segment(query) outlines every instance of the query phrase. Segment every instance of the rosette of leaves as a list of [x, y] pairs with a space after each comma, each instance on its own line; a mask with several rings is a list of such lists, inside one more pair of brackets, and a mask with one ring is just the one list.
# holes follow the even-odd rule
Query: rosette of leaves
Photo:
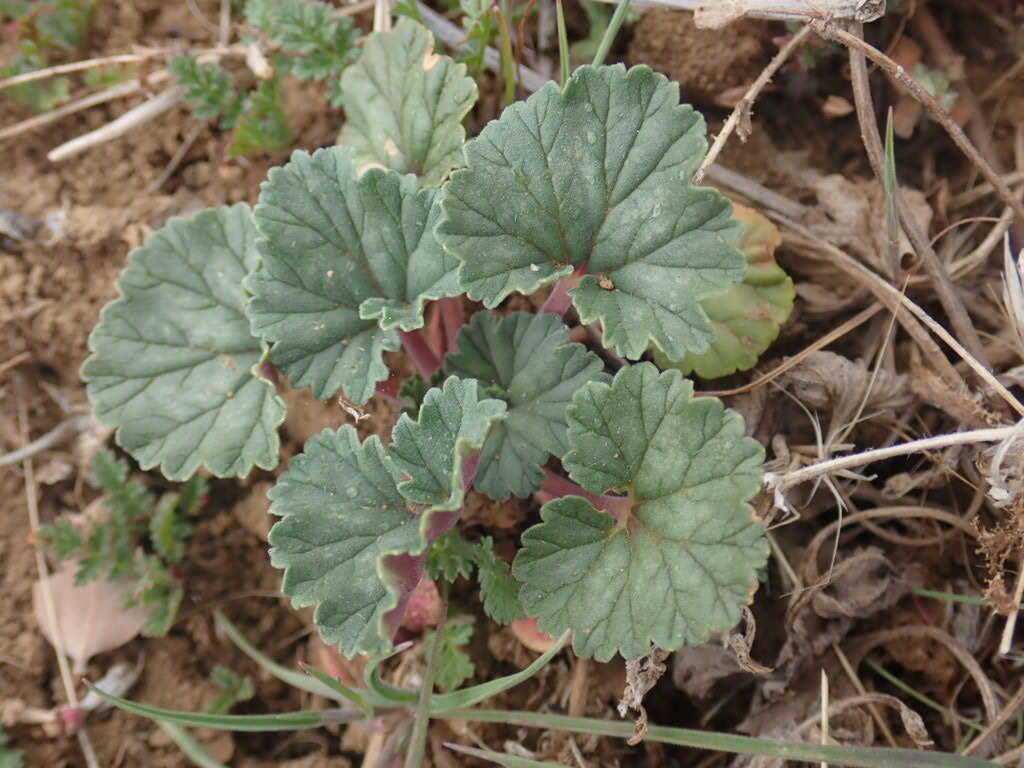
[[481, 398], [475, 381], [450, 377], [443, 386], [427, 392], [416, 421], [404, 413], [395, 426], [388, 452], [375, 435], [361, 442], [350, 424], [314, 436], [269, 493], [272, 513], [281, 517], [270, 532], [271, 562], [284, 570], [283, 588], [297, 607], [317, 605], [314, 619], [326, 643], [337, 644], [345, 655], [386, 651], [401, 622], [410, 595], [424, 573], [429, 546], [454, 526], [459, 517], [468, 480], [473, 473], [469, 455], [481, 447], [492, 424], [505, 416], [504, 402]]
[[146, 470], [159, 465], [164, 475], [173, 480], [187, 480], [201, 465], [217, 476], [246, 476], [253, 466], [269, 469], [277, 465], [279, 445], [277, 430], [286, 411], [272, 384], [256, 372], [266, 350], [252, 334], [244, 310], [243, 278], [257, 265], [256, 232], [250, 207], [241, 204], [200, 213], [190, 220], [174, 219], [133, 253], [118, 282], [120, 298], [107, 305], [89, 339], [90, 356], [81, 370], [97, 420], [116, 431], [116, 440]]
[[792, 310], [795, 298], [793, 282], [775, 260], [774, 253], [782, 241], [779, 231], [765, 216], [754, 210], [734, 203], [734, 215], [743, 227], [737, 245], [746, 258], [746, 271], [742, 282], [734, 284], [724, 294], [703, 301], [702, 306], [712, 322], [713, 336], [706, 352], [690, 354], [676, 363], [655, 348], [654, 357], [660, 368], [673, 367], [685, 374], [693, 372], [704, 378], [715, 378], [752, 368], [775, 339]]
[[716, 191], [693, 186], [690, 180], [706, 151], [704, 119], [689, 106], [679, 104], [678, 86], [643, 66], [627, 70], [620, 65], [578, 68], [563, 88], [552, 82], [523, 102], [512, 105], [466, 146], [466, 167], [454, 172], [446, 189], [438, 232], [444, 246], [460, 260], [459, 277], [469, 296], [493, 308], [512, 292], [528, 293], [575, 272], [583, 277], [570, 294], [583, 323], [602, 322], [605, 345], [630, 358], [639, 358], [652, 343], [672, 359], [707, 350], [713, 331], [700, 299], [721, 294], [743, 277], [743, 256], [734, 246], [740, 227], [730, 216], [730, 202]]
[[465, 65], [433, 50], [433, 35], [422, 26], [408, 18], [400, 20], [393, 30], [369, 36], [358, 60], [346, 70], [341, 80], [341, 100], [348, 117], [340, 135], [340, 144], [353, 147], [357, 166], [372, 165], [415, 174], [428, 184], [438, 184], [452, 168], [461, 165], [465, 134], [462, 121], [477, 99], [477, 88]]
[[653, 644], [666, 650], [704, 642], [710, 633], [734, 627], [757, 586], [757, 570], [766, 563], [769, 545], [748, 501], [760, 488], [764, 452], [759, 443], [744, 436], [743, 418], [713, 398], [694, 398], [692, 384], [675, 371], [660, 373], [648, 362], [621, 369], [610, 384], [592, 381], [579, 390], [568, 410], [570, 451], [563, 462], [573, 480], [592, 493], [624, 495], [606, 497], [601, 509], [579, 495], [553, 499], [541, 509], [542, 523], [527, 530], [512, 569], [515, 577], [524, 583], [519, 596], [528, 615], [537, 617], [540, 629], [555, 636], [571, 628], [576, 653], [606, 661], [617, 652], [627, 659], [645, 655]]
[[422, 328], [425, 301], [459, 294], [456, 260], [442, 250], [433, 233], [440, 212], [436, 189], [417, 189], [416, 177], [373, 168], [357, 177], [352, 148], [336, 147], [314, 152], [295, 151], [287, 165], [271, 170], [254, 212], [260, 235], [261, 266], [245, 283], [253, 298], [246, 308], [255, 334], [271, 344], [271, 360], [299, 387], [310, 386], [317, 397], [326, 399], [342, 388], [349, 399], [361, 405], [374, 393], [376, 383], [389, 375], [382, 352], [399, 348], [399, 332]]
[[553, 314], [534, 315], [518, 312], [500, 318], [488, 312], [477, 312], [461, 331], [456, 342], [458, 352], [447, 356], [445, 370], [454, 375], [478, 380], [490, 395], [500, 398], [508, 404], [508, 417], [493, 428], [482, 449], [474, 486], [495, 500], [504, 500], [513, 495], [525, 497], [539, 488], [543, 477], [542, 467], [551, 455], [561, 458], [568, 450], [566, 431], [566, 411], [575, 392], [588, 381], [607, 381], [602, 361], [581, 344], [570, 342], [568, 330]]

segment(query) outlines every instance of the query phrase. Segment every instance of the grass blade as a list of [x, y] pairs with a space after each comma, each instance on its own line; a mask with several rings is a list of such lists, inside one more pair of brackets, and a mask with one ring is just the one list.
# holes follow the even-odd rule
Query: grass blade
[[254, 732], [296, 730], [361, 719], [364, 714], [355, 710], [298, 711], [287, 713], [263, 715], [216, 715], [170, 710], [137, 703], [105, 693], [91, 684], [89, 689], [110, 704], [120, 709], [151, 719], [189, 727], [200, 727], [222, 730]]
[[412, 645], [411, 641], [396, 646], [393, 650], [386, 654], [371, 658], [364, 670], [364, 679], [369, 689], [390, 707], [406, 707], [415, 706], [418, 702], [418, 696], [416, 692], [395, 687], [383, 682], [378, 673], [379, 666], [383, 661], [404, 651]]
[[602, 65], [608, 53], [631, 5], [631, 0], [619, 0], [617, 6], [610, 22], [600, 42], [598, 50], [595, 55], [592, 63], [594, 67]]
[[[947, 753], [921, 750], [866, 747], [830, 746], [798, 742], [789, 742], [721, 733], [651, 725], [646, 732], [645, 740], [694, 748], [738, 754], [761, 755], [789, 760], [873, 768], [995, 768], [996, 763]], [[633, 735], [634, 725], [629, 722], [607, 721], [558, 715], [513, 711], [467, 709], [435, 714], [436, 718], [482, 722], [497, 722], [514, 725], [614, 737], [626, 739]]]
[[310, 665], [303, 664], [302, 668], [305, 673], [319, 681], [337, 694], [336, 699], [341, 700], [347, 700], [362, 710], [367, 717], [373, 717], [373, 707], [357, 690], [344, 685], [326, 673]]
[[554, 646], [521, 671], [489, 682], [433, 697], [431, 709], [432, 714], [471, 707], [527, 680], [537, 674], [567, 643], [570, 634], [567, 630]]

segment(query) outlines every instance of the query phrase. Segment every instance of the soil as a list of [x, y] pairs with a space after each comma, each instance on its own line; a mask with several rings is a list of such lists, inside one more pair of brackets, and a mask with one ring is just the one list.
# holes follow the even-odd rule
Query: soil
[[[1014, 669], [993, 654], [1003, 618], [911, 594], [918, 587], [1010, 600], [1015, 573], [1002, 570], [1024, 528], [1024, 514], [999, 512], [975, 492], [992, 456], [974, 450], [948, 455], [944, 466], [915, 457], [872, 466], [873, 482], [842, 483], [847, 512], [940, 508], [969, 521], [957, 529], [904, 512], [821, 539], [820, 532], [837, 518], [832, 493], [800, 494], [797, 519], [773, 530], [777, 551], [746, 628], [759, 627], [752, 649], [726, 652], [720, 642], [679, 652], [644, 701], [652, 722], [787, 738], [819, 738], [803, 724], [816, 713], [820, 669], [829, 674], [834, 702], [855, 694], [834, 649], [858, 660], [858, 649], [961, 716], [992, 719], [975, 679], [959, 663], [954, 646], [966, 647], [983, 666], [983, 685], [1014, 693]], [[0, 447], [9, 453], [25, 443], [17, 412], [25, 407], [29, 438], [37, 438], [87, 407], [78, 373], [101, 308], [116, 295], [115, 280], [131, 251], [172, 216], [255, 197], [268, 169], [283, 162], [284, 156], [228, 157], [229, 135], [194, 120], [184, 105], [129, 134], [57, 165], [45, 159], [49, 149], [111, 120], [143, 100], [140, 95], [91, 109], [0, 145], [0, 211], [28, 217], [30, 234], [19, 239], [0, 234]], [[235, 712], [280, 712], [324, 705], [270, 678], [214, 629], [214, 611], [223, 611], [257, 647], [287, 667], [345, 665], [312, 635], [309, 611], [294, 611], [279, 594], [280, 576], [266, 556], [267, 492], [276, 473], [258, 471], [245, 481], [216, 481], [178, 571], [186, 596], [172, 630], [165, 637], [143, 638], [91, 660], [84, 677], [97, 680], [119, 661], [141, 666], [131, 699], [199, 712], [213, 700], [212, 670], [219, 665], [253, 678], [257, 694]], [[864, 421], [841, 440], [865, 447], [1005, 418], [993, 402], [945, 386], [923, 368], [918, 350], [901, 335], [885, 350], [889, 318], [883, 314], [828, 347], [843, 359], [812, 356], [777, 381], [787, 398], [767, 386], [729, 400], [769, 449], [769, 468], [776, 472], [816, 459], [820, 441], [863, 415]], [[827, 95], [852, 100], [843, 62], [828, 48], [816, 70], [788, 65], [758, 102], [749, 141], [731, 140], [720, 162], [809, 208], [808, 221], [867, 264], [877, 257], [875, 222], [884, 221], [884, 202], [864, 157], [855, 115], [823, 116]], [[632, 30], [622, 60], [647, 64], [679, 81], [685, 98], [703, 106], [712, 132], [774, 53], [785, 26], [748, 20], [716, 32], [696, 29], [688, 13], [648, 9]], [[51, 709], [66, 700], [52, 649], [39, 632], [31, 604], [36, 562], [26, 505], [26, 483], [19, 463], [0, 470], [0, 718], [11, 722], [24, 707]], [[478, 765], [452, 756], [440, 746], [445, 740], [513, 749], [566, 765], [617, 766], [692, 765], [707, 753], [522, 730], [511, 726], [438, 723], [431, 734], [431, 766]], [[778, 256], [797, 283], [798, 308], [754, 375], [800, 351], [867, 304], [868, 294], [803, 243], [791, 239]], [[212, 45], [218, 3], [111, 0], [98, 3], [92, 37], [80, 58], [130, 51], [135, 46]], [[362, 765], [379, 734], [361, 726], [296, 735], [195, 733], [218, 760], [230, 766], [320, 768]], [[949, 201], [975, 183], [973, 171], [935, 126], [923, 120], [898, 150], [901, 183], [921, 190], [920, 201], [935, 214], [929, 235], [965, 217], [1001, 215], [992, 196], [951, 210]], [[623, 663], [600, 665], [563, 654], [535, 680], [496, 699], [493, 705], [613, 718], [627, 677]], [[969, 63], [969, 80], [980, 93], [1018, 56], [1003, 23], [1020, 26], [1021, 16], [999, 2], [977, 16], [953, 0], [933, 3], [940, 24]], [[186, 766], [189, 762], [154, 723], [114, 710], [89, 715], [88, 732], [101, 766]], [[110, 435], [87, 427], [78, 441], [63, 440], [34, 457], [41, 521], [84, 507], [96, 496], [85, 481], [86, 457]], [[966, 302], [1009, 386], [1022, 381], [1003, 316], [989, 306], [1002, 289], [994, 256], [960, 284]], [[519, 669], [534, 658], [509, 631], [486, 620], [473, 594], [456, 587], [452, 606], [477, 621], [471, 649], [479, 682]], [[298, 148], [332, 145], [342, 120], [316, 87], [289, 80], [284, 93]], [[494, 535], [499, 556], [511, 558], [523, 527], [538, 517], [530, 501], [496, 504], [473, 492], [466, 510], [466, 530]], [[283, 428], [283, 465], [312, 434], [353, 420], [336, 402], [284, 389], [290, 412]], [[30, 766], [84, 766], [78, 741], [48, 726], [18, 724], [8, 730]], [[1012, 82], [993, 96], [992, 132], [1005, 165], [1024, 163], [1019, 116], [1024, 110]], [[870, 718], [852, 715], [833, 721], [833, 737], [846, 743], [885, 744]], [[363, 434], [388, 435], [398, 412], [393, 402], [377, 398], [357, 426]], [[963, 735], [945, 718], [912, 703], [940, 748], [952, 750]], [[988, 231], [967, 229], [940, 241], [950, 262], [977, 244]], [[419, 645], [387, 671], [396, 682], [416, 680], [424, 665]], [[935, 317], [945, 320], [930, 284], [918, 280], [907, 291]], [[897, 17], [870, 30], [881, 48], [904, 31]], [[902, 693], [860, 666], [860, 684], [892, 696]], [[812, 585], [827, 571], [833, 575], [828, 589], [794, 591], [793, 573]], [[0, 126], [30, 115], [0, 98]], [[482, 104], [499, 105], [497, 80], [484, 78]], [[911, 744], [898, 716], [886, 717], [900, 747]], [[899, 632], [907, 626], [934, 628], [950, 641]], [[754, 377], [744, 374], [702, 386], [744, 384]], [[1002, 731], [989, 756], [1015, 745]], [[775, 669], [754, 676], [748, 656]], [[877, 97], [887, 103], [895, 97], [879, 79]], [[158, 490], [166, 485], [158, 476], [138, 474]], [[507, 305], [527, 308], [537, 300], [515, 297]], [[396, 371], [410, 364], [397, 354], [388, 360]], [[185, 143], [189, 147], [169, 174], [168, 166]], [[875, 359], [886, 361], [881, 375], [871, 376]], [[0, 61], [10, 42], [0, 30]], [[872, 396], [854, 385], [872, 380]], [[767, 494], [757, 510], [772, 514]]]

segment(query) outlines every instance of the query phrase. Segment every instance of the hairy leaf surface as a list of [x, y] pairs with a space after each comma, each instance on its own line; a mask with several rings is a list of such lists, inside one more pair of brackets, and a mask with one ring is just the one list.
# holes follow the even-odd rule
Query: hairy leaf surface
[[460, 377], [477, 379], [491, 393], [505, 400], [509, 405], [508, 417], [493, 429], [482, 451], [474, 487], [495, 499], [504, 500], [512, 495], [525, 497], [540, 487], [543, 476], [542, 467], [550, 455], [563, 456], [569, 449], [566, 436], [566, 411], [575, 392], [588, 381], [607, 381], [601, 360], [582, 345], [570, 342], [567, 328], [552, 314], [533, 315], [517, 312], [500, 318], [488, 312], [477, 312], [460, 332], [457, 342], [458, 352], [448, 356], [445, 365], [449, 372]]
[[453, 173], [442, 203], [443, 212], [438, 232], [445, 247], [461, 260], [460, 279], [470, 296], [493, 308], [513, 291], [528, 293], [574, 271], [586, 274], [571, 295], [584, 323], [601, 321], [605, 344], [626, 357], [639, 358], [652, 342], [674, 359], [707, 349], [712, 332], [700, 299], [722, 293], [743, 275], [743, 257], [733, 244], [739, 231], [727, 200], [714, 190], [692, 186], [690, 179], [706, 151], [705, 122], [691, 107], [679, 104], [678, 86], [643, 66], [627, 70], [619, 66], [577, 68], [564, 90], [552, 82], [525, 101], [510, 106], [466, 146], [467, 167]]
[[793, 282], [773, 258], [783, 239], [774, 224], [758, 211], [734, 203], [734, 214], [743, 227], [738, 244], [746, 259], [747, 265], [743, 282], [732, 285], [723, 295], [703, 300], [702, 305], [710, 318], [713, 330], [713, 338], [706, 352], [686, 356], [681, 362], [673, 362], [658, 350], [653, 351], [658, 366], [678, 368], [684, 375], [693, 371], [703, 378], [715, 378], [752, 368], [763, 353], [778, 336], [781, 327], [791, 313], [795, 297]]
[[563, 462], [573, 478], [589, 491], [627, 493], [633, 504], [617, 518], [575, 495], [556, 499], [542, 508], [542, 523], [526, 531], [513, 574], [525, 584], [520, 595], [527, 614], [538, 618], [541, 630], [556, 636], [571, 627], [576, 652], [605, 661], [617, 652], [627, 659], [645, 655], [653, 643], [668, 650], [705, 641], [710, 632], [728, 629], [739, 620], [742, 606], [748, 603], [757, 584], [756, 570], [766, 562], [768, 549], [762, 526], [753, 520], [749, 500], [760, 488], [763, 448], [745, 436], [742, 418], [713, 398], [693, 398], [692, 385], [675, 370], [660, 374], [653, 365], [646, 363], [621, 369], [611, 384], [589, 383], [579, 391], [569, 409], [569, 441], [573, 447]]
[[310, 386], [317, 397], [326, 398], [343, 389], [348, 398], [362, 405], [371, 397], [376, 383], [389, 375], [381, 354], [399, 347], [398, 330], [421, 328], [425, 301], [459, 293], [455, 259], [443, 252], [432, 233], [439, 214], [436, 189], [417, 190], [415, 177], [373, 169], [357, 178], [351, 148], [329, 148], [311, 154], [297, 150], [287, 165], [271, 170], [255, 210], [263, 265], [245, 283], [254, 296], [247, 308], [254, 332], [272, 344], [271, 357], [298, 387]]
[[256, 233], [249, 207], [242, 204], [204, 212], [189, 220], [174, 219], [132, 255], [117, 284], [121, 297], [107, 306], [89, 339], [91, 354], [81, 370], [99, 422], [117, 429], [117, 441], [145, 470], [158, 465], [168, 479], [185, 480], [202, 465], [217, 476], [246, 476], [253, 466], [272, 468], [277, 464], [279, 445], [277, 430], [286, 412], [272, 385], [254, 372], [264, 353], [243, 312], [242, 280], [259, 261], [254, 245]]
[[408, 599], [423, 573], [427, 547], [457, 521], [464, 494], [462, 457], [482, 444], [489, 423], [503, 415], [504, 405], [499, 401], [478, 399], [476, 382], [450, 378], [442, 389], [432, 389], [426, 396], [417, 422], [404, 415], [394, 430], [391, 454], [387, 455], [376, 435], [361, 443], [351, 425], [315, 435], [270, 492], [271, 512], [283, 518], [270, 530], [271, 563], [285, 570], [283, 589], [298, 607], [316, 605], [315, 620], [326, 643], [337, 644], [346, 655], [387, 651], [404, 615]]
[[347, 118], [341, 134], [341, 143], [355, 148], [357, 165], [373, 164], [422, 177], [429, 184], [439, 184], [452, 168], [462, 164], [462, 148], [465, 137], [462, 121], [477, 99], [477, 88], [473, 79], [466, 74], [466, 66], [433, 51], [433, 34], [411, 19], [401, 19], [392, 31], [373, 34], [368, 38], [358, 61], [346, 70], [341, 81], [342, 99]]

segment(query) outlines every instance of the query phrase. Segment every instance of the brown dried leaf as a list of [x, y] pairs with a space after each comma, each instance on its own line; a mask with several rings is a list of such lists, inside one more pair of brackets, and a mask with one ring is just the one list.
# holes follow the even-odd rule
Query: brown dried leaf
[[834, 420], [841, 422], [852, 416], [863, 400], [868, 387], [871, 387], [864, 406], [864, 412], [881, 411], [895, 411], [905, 408], [914, 400], [906, 375], [892, 373], [883, 369], [875, 373], [862, 363], [851, 360], [831, 352], [822, 350], [811, 354], [782, 377], [796, 397], [809, 407], [819, 410], [833, 410]]
[[56, 622], [51, 624], [44, 599], [44, 582], [38, 580], [33, 586], [33, 608], [41, 632], [53, 646], [59, 637], [64, 651], [74, 662], [74, 673], [82, 674], [90, 657], [122, 646], [140, 633], [147, 619], [147, 611], [139, 606], [125, 607], [126, 583], [99, 579], [82, 586], [73, 583], [77, 564], [70, 560], [64, 562], [59, 570], [49, 576], [47, 581], [54, 603]]
[[638, 712], [638, 717], [634, 727], [634, 732], [627, 742], [631, 746], [638, 744], [644, 737], [647, 725], [647, 714], [642, 702], [645, 695], [652, 689], [667, 670], [665, 662], [670, 652], [653, 646], [648, 654], [637, 659], [626, 660], [626, 686], [618, 705], [619, 716], [624, 717], [630, 710]]
[[719, 643], [710, 642], [702, 645], [682, 647], [673, 656], [672, 677], [675, 687], [695, 699], [704, 699], [718, 681], [737, 674], [742, 671], [734, 656]]

